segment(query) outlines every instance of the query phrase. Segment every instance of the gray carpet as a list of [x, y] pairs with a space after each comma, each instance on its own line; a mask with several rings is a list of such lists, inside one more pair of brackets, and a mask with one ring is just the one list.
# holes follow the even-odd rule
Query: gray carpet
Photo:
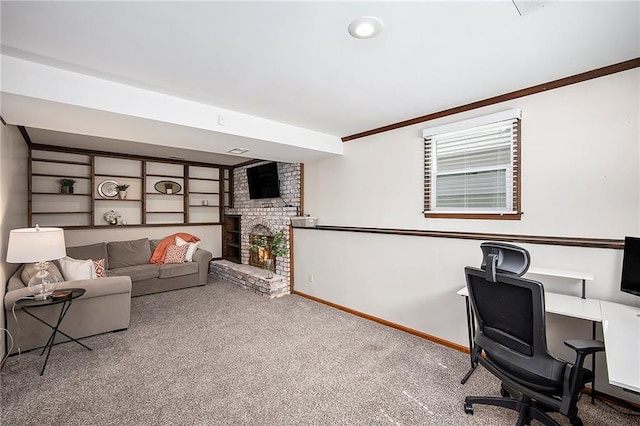
[[[4, 425], [358, 425], [507, 425], [515, 423], [516, 413], [497, 408], [476, 406], [473, 417], [463, 412], [464, 395], [498, 395], [499, 383], [480, 367], [465, 386], [459, 382], [469, 366], [467, 355], [297, 296], [269, 300], [227, 283], [217, 282], [201, 287], [134, 298], [132, 302], [132, 322], [127, 331], [91, 337], [82, 341], [95, 349], [90, 352], [73, 343], [54, 346], [44, 377], [38, 376], [43, 360], [36, 351], [9, 358], [1, 374], [1, 420]], [[586, 425], [632, 425], [633, 419], [618, 414], [599, 402], [593, 407], [583, 397], [580, 414]]]

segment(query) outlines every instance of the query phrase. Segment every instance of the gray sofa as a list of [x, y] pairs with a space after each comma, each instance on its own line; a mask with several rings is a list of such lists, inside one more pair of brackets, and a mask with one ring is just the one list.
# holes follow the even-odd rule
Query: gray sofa
[[[193, 261], [179, 264], [156, 265], [148, 263], [152, 253], [159, 241], [146, 239], [94, 244], [76, 247], [67, 247], [67, 256], [76, 259], [105, 259], [107, 278], [97, 278], [60, 282], [56, 289], [81, 288], [86, 290], [85, 294], [74, 301], [62, 323], [60, 329], [74, 338], [81, 338], [112, 331], [123, 330], [129, 328], [131, 297], [206, 284], [212, 253], [198, 248], [193, 255]], [[28, 277], [23, 264], [9, 279], [4, 301], [7, 328], [15, 340], [9, 353], [14, 353], [44, 346], [51, 333], [51, 329], [33, 319], [14, 304], [21, 298], [31, 295], [26, 285]], [[51, 324], [55, 324], [60, 311], [60, 304], [35, 308], [34, 314]], [[62, 342], [69, 339], [59, 334], [55, 342]], [[54, 261], [55, 266], [59, 269], [59, 263]]]
[[[131, 279], [125, 276], [107, 278], [65, 281], [58, 284], [57, 289], [82, 288], [86, 290], [85, 294], [79, 298], [74, 300], [60, 327], [61, 330], [75, 338], [81, 338], [112, 331], [128, 329], [130, 320], [131, 288]], [[23, 264], [9, 279], [7, 290], [4, 300], [6, 319], [6, 326], [13, 338], [13, 346], [9, 348], [11, 341], [7, 345], [8, 353], [14, 353], [44, 346], [52, 332], [50, 328], [38, 322], [14, 305], [20, 299], [31, 295], [22, 278], [24, 266]], [[61, 304], [33, 308], [32, 312], [40, 318], [50, 324], [55, 324], [60, 313]], [[62, 335], [58, 334], [55, 342], [61, 342], [69, 340]]]
[[198, 248], [193, 255], [193, 261], [177, 264], [158, 265], [149, 263], [150, 258], [160, 240], [151, 240], [144, 238], [139, 240], [120, 241], [67, 248], [67, 255], [72, 258], [79, 259], [106, 259], [105, 264], [107, 271], [107, 276], [130, 276], [132, 283], [132, 296], [137, 296], [195, 286], [206, 285], [212, 253], [208, 251]]

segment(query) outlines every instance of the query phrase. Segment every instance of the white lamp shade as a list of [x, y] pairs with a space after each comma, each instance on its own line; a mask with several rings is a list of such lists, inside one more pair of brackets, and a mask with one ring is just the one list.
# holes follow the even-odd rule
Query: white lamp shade
[[26, 263], [46, 261], [58, 259], [66, 256], [66, 252], [64, 236], [64, 232], [62, 228], [39, 228], [37, 225], [36, 228], [15, 229], [10, 231], [6, 261], [10, 263]]

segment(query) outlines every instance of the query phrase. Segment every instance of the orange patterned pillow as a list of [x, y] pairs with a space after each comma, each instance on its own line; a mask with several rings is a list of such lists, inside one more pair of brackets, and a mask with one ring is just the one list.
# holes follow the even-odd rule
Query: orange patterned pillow
[[100, 260], [95, 260], [93, 261], [94, 267], [96, 273], [96, 277], [107, 277], [105, 266], [105, 259], [98, 259]]
[[164, 264], [175, 264], [184, 263], [186, 254], [188, 249], [189, 249], [189, 245], [180, 246], [172, 245], [168, 245], [166, 253], [164, 259]]

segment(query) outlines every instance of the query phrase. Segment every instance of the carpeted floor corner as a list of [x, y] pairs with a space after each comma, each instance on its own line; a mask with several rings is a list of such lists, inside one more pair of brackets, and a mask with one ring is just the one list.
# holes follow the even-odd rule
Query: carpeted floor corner
[[[73, 343], [54, 346], [44, 377], [38, 376], [43, 360], [36, 351], [9, 358], [1, 372], [1, 425], [400, 425], [515, 425], [516, 414], [499, 408], [476, 406], [473, 417], [463, 413], [464, 395], [498, 395], [499, 382], [480, 367], [464, 387], [459, 381], [468, 369], [468, 355], [294, 295], [269, 300], [224, 282], [213, 282], [206, 286], [140, 297], [132, 299], [132, 320], [129, 330], [87, 338], [82, 341], [94, 349], [90, 352]], [[584, 399], [580, 404], [580, 415], [586, 425], [633, 425], [636, 419], [619, 414], [600, 402], [593, 406]], [[563, 425], [569, 422], [558, 416]]]

